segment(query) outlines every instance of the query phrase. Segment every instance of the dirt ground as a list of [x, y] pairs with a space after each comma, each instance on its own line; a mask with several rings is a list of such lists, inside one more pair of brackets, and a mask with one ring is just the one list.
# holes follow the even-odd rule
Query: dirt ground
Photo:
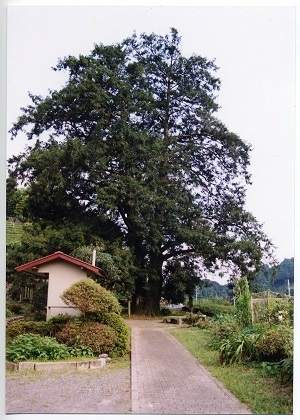
[[100, 414], [130, 414], [131, 407], [130, 368], [112, 369], [106, 367], [99, 370], [76, 371], [30, 372], [11, 372], [7, 374], [6, 381], [6, 413], [9, 414], [76, 414], [83, 414], [87, 413]]

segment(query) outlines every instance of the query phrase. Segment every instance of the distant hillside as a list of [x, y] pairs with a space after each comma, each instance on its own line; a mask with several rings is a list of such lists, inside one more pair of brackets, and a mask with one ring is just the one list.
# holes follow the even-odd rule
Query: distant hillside
[[220, 297], [224, 297], [222, 298], [227, 299], [230, 295], [230, 291], [228, 287], [228, 285], [222, 285], [215, 281], [207, 280], [204, 282], [206, 283], [203, 287], [198, 287], [197, 296], [199, 298]]
[[6, 223], [6, 245], [10, 245], [14, 243], [20, 242], [21, 236], [23, 230], [22, 223], [17, 220], [13, 218], [7, 218]]
[[[289, 279], [290, 295], [294, 297], [294, 258], [289, 259], [284, 259], [277, 268], [272, 269], [268, 265], [264, 265], [263, 269], [258, 274], [258, 279], [251, 282], [250, 287], [252, 292], [257, 292], [269, 290], [278, 293], [288, 294], [288, 281]], [[206, 280], [204, 285], [198, 287], [197, 294], [197, 298], [222, 297], [226, 299], [233, 294], [227, 285], [222, 285], [215, 281]]]
[[288, 294], [288, 282], [289, 280], [290, 292], [291, 296], [295, 295], [294, 294], [294, 257], [289, 259], [284, 259], [279, 265], [276, 269], [271, 269], [268, 265], [264, 265], [263, 269], [259, 272], [258, 277], [256, 281], [252, 283], [252, 289], [257, 292], [267, 290], [271, 290], [275, 292], [280, 293]]

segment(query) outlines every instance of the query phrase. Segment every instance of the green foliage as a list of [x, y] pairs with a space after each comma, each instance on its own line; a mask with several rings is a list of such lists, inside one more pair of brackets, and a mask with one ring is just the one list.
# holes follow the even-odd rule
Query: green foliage
[[293, 355], [293, 330], [289, 327], [282, 325], [283, 326], [275, 327], [268, 329], [260, 335], [259, 339], [256, 344], [256, 358], [259, 360], [275, 362], [287, 358], [291, 358]]
[[183, 317], [183, 322], [188, 325], [190, 326], [194, 326], [198, 324], [201, 320], [201, 314], [198, 313], [198, 314], [189, 313], [187, 316]]
[[6, 339], [8, 344], [18, 336], [31, 333], [42, 336], [47, 336], [52, 334], [53, 330], [52, 326], [49, 322], [43, 321], [17, 321], [6, 327]]
[[[34, 245], [34, 236], [25, 238], [32, 251], [46, 255], [53, 246], [66, 252], [87, 244], [98, 243], [90, 238], [95, 235], [113, 242], [117, 239], [129, 249], [133, 256], [135, 303], [144, 302], [148, 314], [158, 314], [163, 285], [174, 282], [178, 284], [176, 300], [184, 287], [189, 296], [201, 276], [197, 261], [213, 271], [219, 269], [219, 262], [227, 261], [244, 275], [260, 265], [263, 254], [270, 255], [271, 244], [256, 219], [243, 208], [247, 186], [250, 181], [248, 170], [250, 147], [215, 117], [219, 105], [214, 101], [221, 82], [216, 76], [217, 67], [214, 62], [195, 54], [189, 57], [182, 57], [181, 39], [176, 29], [172, 28], [166, 36], [151, 34], [134, 35], [120, 43], [106, 46], [101, 44], [95, 46], [89, 55], [76, 57], [70, 56], [60, 59], [54, 71], [68, 71], [68, 81], [60, 90], [51, 90], [46, 98], [29, 93], [32, 104], [22, 109], [23, 113], [10, 130], [14, 138], [21, 131], [25, 131], [29, 139], [38, 139], [34, 146], [9, 161], [9, 171], [11, 179], [28, 185], [28, 197], [26, 203], [31, 218], [47, 238], [38, 234]], [[172, 271], [174, 265], [185, 269], [180, 278]]]
[[289, 259], [284, 259], [281, 263], [274, 266], [270, 266], [266, 264], [259, 270], [257, 279], [252, 282], [251, 287], [251, 291], [262, 291], [271, 290], [274, 292], [281, 293], [287, 295], [288, 293], [288, 279], [290, 283], [290, 292], [292, 297], [294, 294], [294, 257]]
[[68, 323], [71, 322], [76, 322], [80, 320], [80, 317], [72, 316], [74, 315], [64, 314], [58, 314], [60, 315], [52, 316], [47, 322], [47, 324], [50, 325], [51, 332], [55, 335], [58, 332]]
[[129, 350], [130, 331], [123, 318], [119, 314], [113, 313], [103, 313], [97, 316], [97, 320], [103, 324], [108, 326], [114, 330], [117, 335], [117, 340], [114, 347], [110, 351], [110, 355], [113, 357], [119, 357], [125, 355]]
[[[132, 256], [130, 250], [118, 247], [116, 244], [110, 244], [105, 252], [105, 245], [99, 246], [100, 245], [95, 246], [91, 245], [78, 247], [72, 254], [72, 255], [89, 263], [91, 263], [93, 250], [96, 250], [96, 265], [102, 268], [106, 274], [106, 278], [101, 280], [102, 286], [115, 293], [130, 297], [132, 295], [134, 286], [132, 277], [133, 263]], [[107, 252], [109, 248], [112, 253]]]
[[42, 337], [36, 334], [21, 334], [14, 340], [6, 350], [6, 357], [8, 361], [16, 362], [16, 363], [32, 359], [39, 361], [44, 361], [65, 359], [69, 357], [69, 353], [68, 348], [64, 345], [57, 342], [55, 338], [47, 337]]
[[23, 307], [20, 303], [16, 303], [12, 302], [14, 303], [7, 303], [7, 307], [10, 311], [16, 315], [20, 315], [22, 312], [24, 308]]
[[8, 309], [6, 307], [6, 317], [13, 317], [14, 316], [13, 312], [12, 312]]
[[[229, 284], [221, 284], [215, 281], [207, 280], [206, 280], [202, 282], [203, 287], [198, 288], [197, 292], [198, 298], [202, 299], [206, 299], [210, 298], [211, 299], [216, 296], [221, 297], [224, 303], [230, 296], [231, 292], [231, 291], [228, 285]], [[198, 303], [197, 301], [196, 304]]]
[[259, 334], [247, 333], [243, 332], [241, 333], [235, 333], [225, 339], [221, 340], [219, 348], [219, 356], [221, 364], [231, 364], [235, 362], [242, 362], [249, 361], [253, 360], [256, 349], [256, 344], [260, 336]]
[[160, 315], [165, 316], [171, 315], [171, 313], [172, 313], [170, 309], [165, 307], [161, 307], [160, 310]]
[[17, 182], [13, 178], [9, 177], [6, 181], [6, 214], [10, 219], [13, 218], [14, 220], [13, 224], [9, 226], [8, 235], [7, 239], [8, 243], [12, 243], [10, 236], [11, 232], [11, 228], [17, 227], [22, 229], [20, 225], [20, 221], [24, 221], [29, 216], [27, 203], [28, 197], [28, 191], [25, 189], [21, 189], [17, 187]]
[[199, 303], [199, 304], [194, 306], [193, 311], [195, 313], [198, 311], [209, 316], [212, 316], [226, 313], [229, 314], [233, 314], [237, 313], [235, 307], [224, 302], [220, 303], [219, 302], [215, 303], [215, 300], [211, 299], [201, 299]]
[[279, 362], [278, 363], [278, 367], [280, 378], [282, 383], [286, 385], [292, 382], [293, 380], [293, 373], [294, 369], [293, 358], [291, 357], [284, 359]]
[[236, 285], [237, 293], [236, 306], [240, 321], [240, 322], [243, 327], [247, 327], [248, 326], [252, 323], [251, 318], [251, 294], [249, 288], [248, 282], [246, 277], [242, 277], [241, 279], [237, 281]]
[[7, 343], [9, 343], [18, 336], [22, 334], [30, 333], [39, 335], [44, 336], [54, 336], [69, 322], [76, 322], [80, 318], [65, 314], [63, 315], [59, 315], [52, 317], [47, 321], [17, 321], [7, 326], [6, 327], [6, 335]]
[[74, 306], [85, 316], [89, 316], [93, 314], [112, 312], [119, 314], [121, 311], [121, 307], [116, 298], [112, 293], [98, 284], [93, 279], [87, 278], [89, 279], [83, 279], [73, 284], [62, 293], [61, 297], [64, 302], [69, 305]]
[[18, 221], [16, 221], [6, 220], [6, 245], [11, 245], [15, 243], [20, 243], [22, 237], [23, 229], [23, 224]]
[[243, 363], [234, 363], [229, 366], [220, 365], [218, 352], [207, 345], [211, 340], [212, 332], [206, 329], [188, 328], [177, 328], [169, 331], [192, 353], [202, 365], [203, 365], [211, 372], [213, 376], [223, 383], [227, 389], [235, 395], [239, 400], [244, 402], [251, 410], [255, 414], [273, 415], [286, 414], [293, 414], [293, 390], [292, 386], [281, 386], [276, 377], [272, 378], [267, 377], [261, 368], [261, 363], [253, 362], [245, 364]]
[[214, 333], [218, 338], [218, 340], [225, 338], [228, 338], [239, 331], [241, 329], [240, 328], [237, 321], [237, 317], [236, 315], [228, 314], [220, 313], [222, 314], [216, 315], [211, 319], [209, 323], [209, 327]]
[[220, 362], [223, 364], [230, 364], [236, 362], [263, 361], [268, 362], [278, 362], [284, 359], [293, 357], [293, 332], [291, 328], [283, 326], [266, 329], [262, 328], [249, 328], [239, 329], [229, 326], [229, 329], [225, 322], [221, 327], [218, 323], [212, 329], [216, 335], [212, 341], [211, 346], [219, 351]]
[[68, 322], [56, 335], [57, 341], [68, 346], [71, 346], [75, 348], [82, 346], [90, 348], [95, 355], [99, 355], [103, 353], [107, 353], [109, 354], [114, 351], [118, 338], [114, 330], [109, 326], [96, 322], [89, 321], [87, 322]]
[[280, 299], [271, 299], [267, 307], [265, 314], [265, 320], [266, 320], [273, 324], [283, 324], [293, 326], [294, 324], [294, 299]]
[[260, 366], [262, 370], [263, 374], [269, 377], [275, 377], [279, 380], [280, 380], [283, 385], [289, 385], [293, 380], [293, 358], [287, 358], [277, 362], [268, 362], [264, 361], [260, 363]]

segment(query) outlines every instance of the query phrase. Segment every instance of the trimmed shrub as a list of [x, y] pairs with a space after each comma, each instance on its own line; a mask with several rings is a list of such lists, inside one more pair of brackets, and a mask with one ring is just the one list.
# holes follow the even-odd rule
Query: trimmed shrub
[[122, 356], [128, 352], [129, 350], [130, 331], [123, 318], [119, 315], [115, 313], [105, 313], [100, 315], [96, 318], [101, 323], [110, 327], [114, 330], [117, 335], [117, 341], [114, 348], [111, 350], [110, 355], [113, 357], [117, 357]]
[[50, 318], [47, 322], [49, 326], [49, 331], [51, 331], [51, 334], [55, 336], [60, 331], [65, 327], [67, 323], [71, 322], [75, 322], [81, 319], [81, 317], [77, 317], [67, 314], [60, 314]]
[[209, 299], [202, 299], [198, 305], [193, 307], [193, 312], [195, 313], [200, 312], [208, 316], [212, 316], [222, 314], [234, 314], [236, 313], [236, 309], [234, 306], [226, 304], [216, 303]]
[[50, 336], [52, 333], [52, 327], [50, 323], [45, 321], [18, 321], [6, 327], [6, 339], [8, 344], [18, 336], [24, 334], [32, 333], [33, 334], [37, 334], [43, 336]]
[[121, 313], [121, 307], [118, 301], [114, 295], [91, 279], [87, 278], [88, 279], [83, 279], [75, 283], [65, 290], [61, 296], [62, 300], [68, 305], [75, 306], [86, 318], [94, 314], [113, 312], [119, 314]]
[[101, 323], [92, 321], [84, 322], [77, 321], [77, 322], [68, 322], [63, 329], [56, 334], [57, 341], [66, 345], [76, 348], [82, 346], [90, 348], [95, 355], [99, 355], [102, 353], [110, 353], [114, 349], [118, 339], [117, 335], [114, 330], [110, 327]]
[[47, 337], [42, 337], [36, 334], [23, 334], [14, 339], [6, 351], [6, 356], [7, 360], [17, 363], [22, 361], [31, 360], [43, 361], [54, 360], [58, 360], [65, 359], [69, 357], [69, 353], [68, 348], [64, 345], [57, 342], [55, 338]]

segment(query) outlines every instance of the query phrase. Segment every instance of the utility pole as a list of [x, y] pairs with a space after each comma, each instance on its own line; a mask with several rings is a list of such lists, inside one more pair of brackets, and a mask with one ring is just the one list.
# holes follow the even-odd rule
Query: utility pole
[[290, 282], [288, 278], [287, 282], [288, 288], [288, 295], [290, 298]]

